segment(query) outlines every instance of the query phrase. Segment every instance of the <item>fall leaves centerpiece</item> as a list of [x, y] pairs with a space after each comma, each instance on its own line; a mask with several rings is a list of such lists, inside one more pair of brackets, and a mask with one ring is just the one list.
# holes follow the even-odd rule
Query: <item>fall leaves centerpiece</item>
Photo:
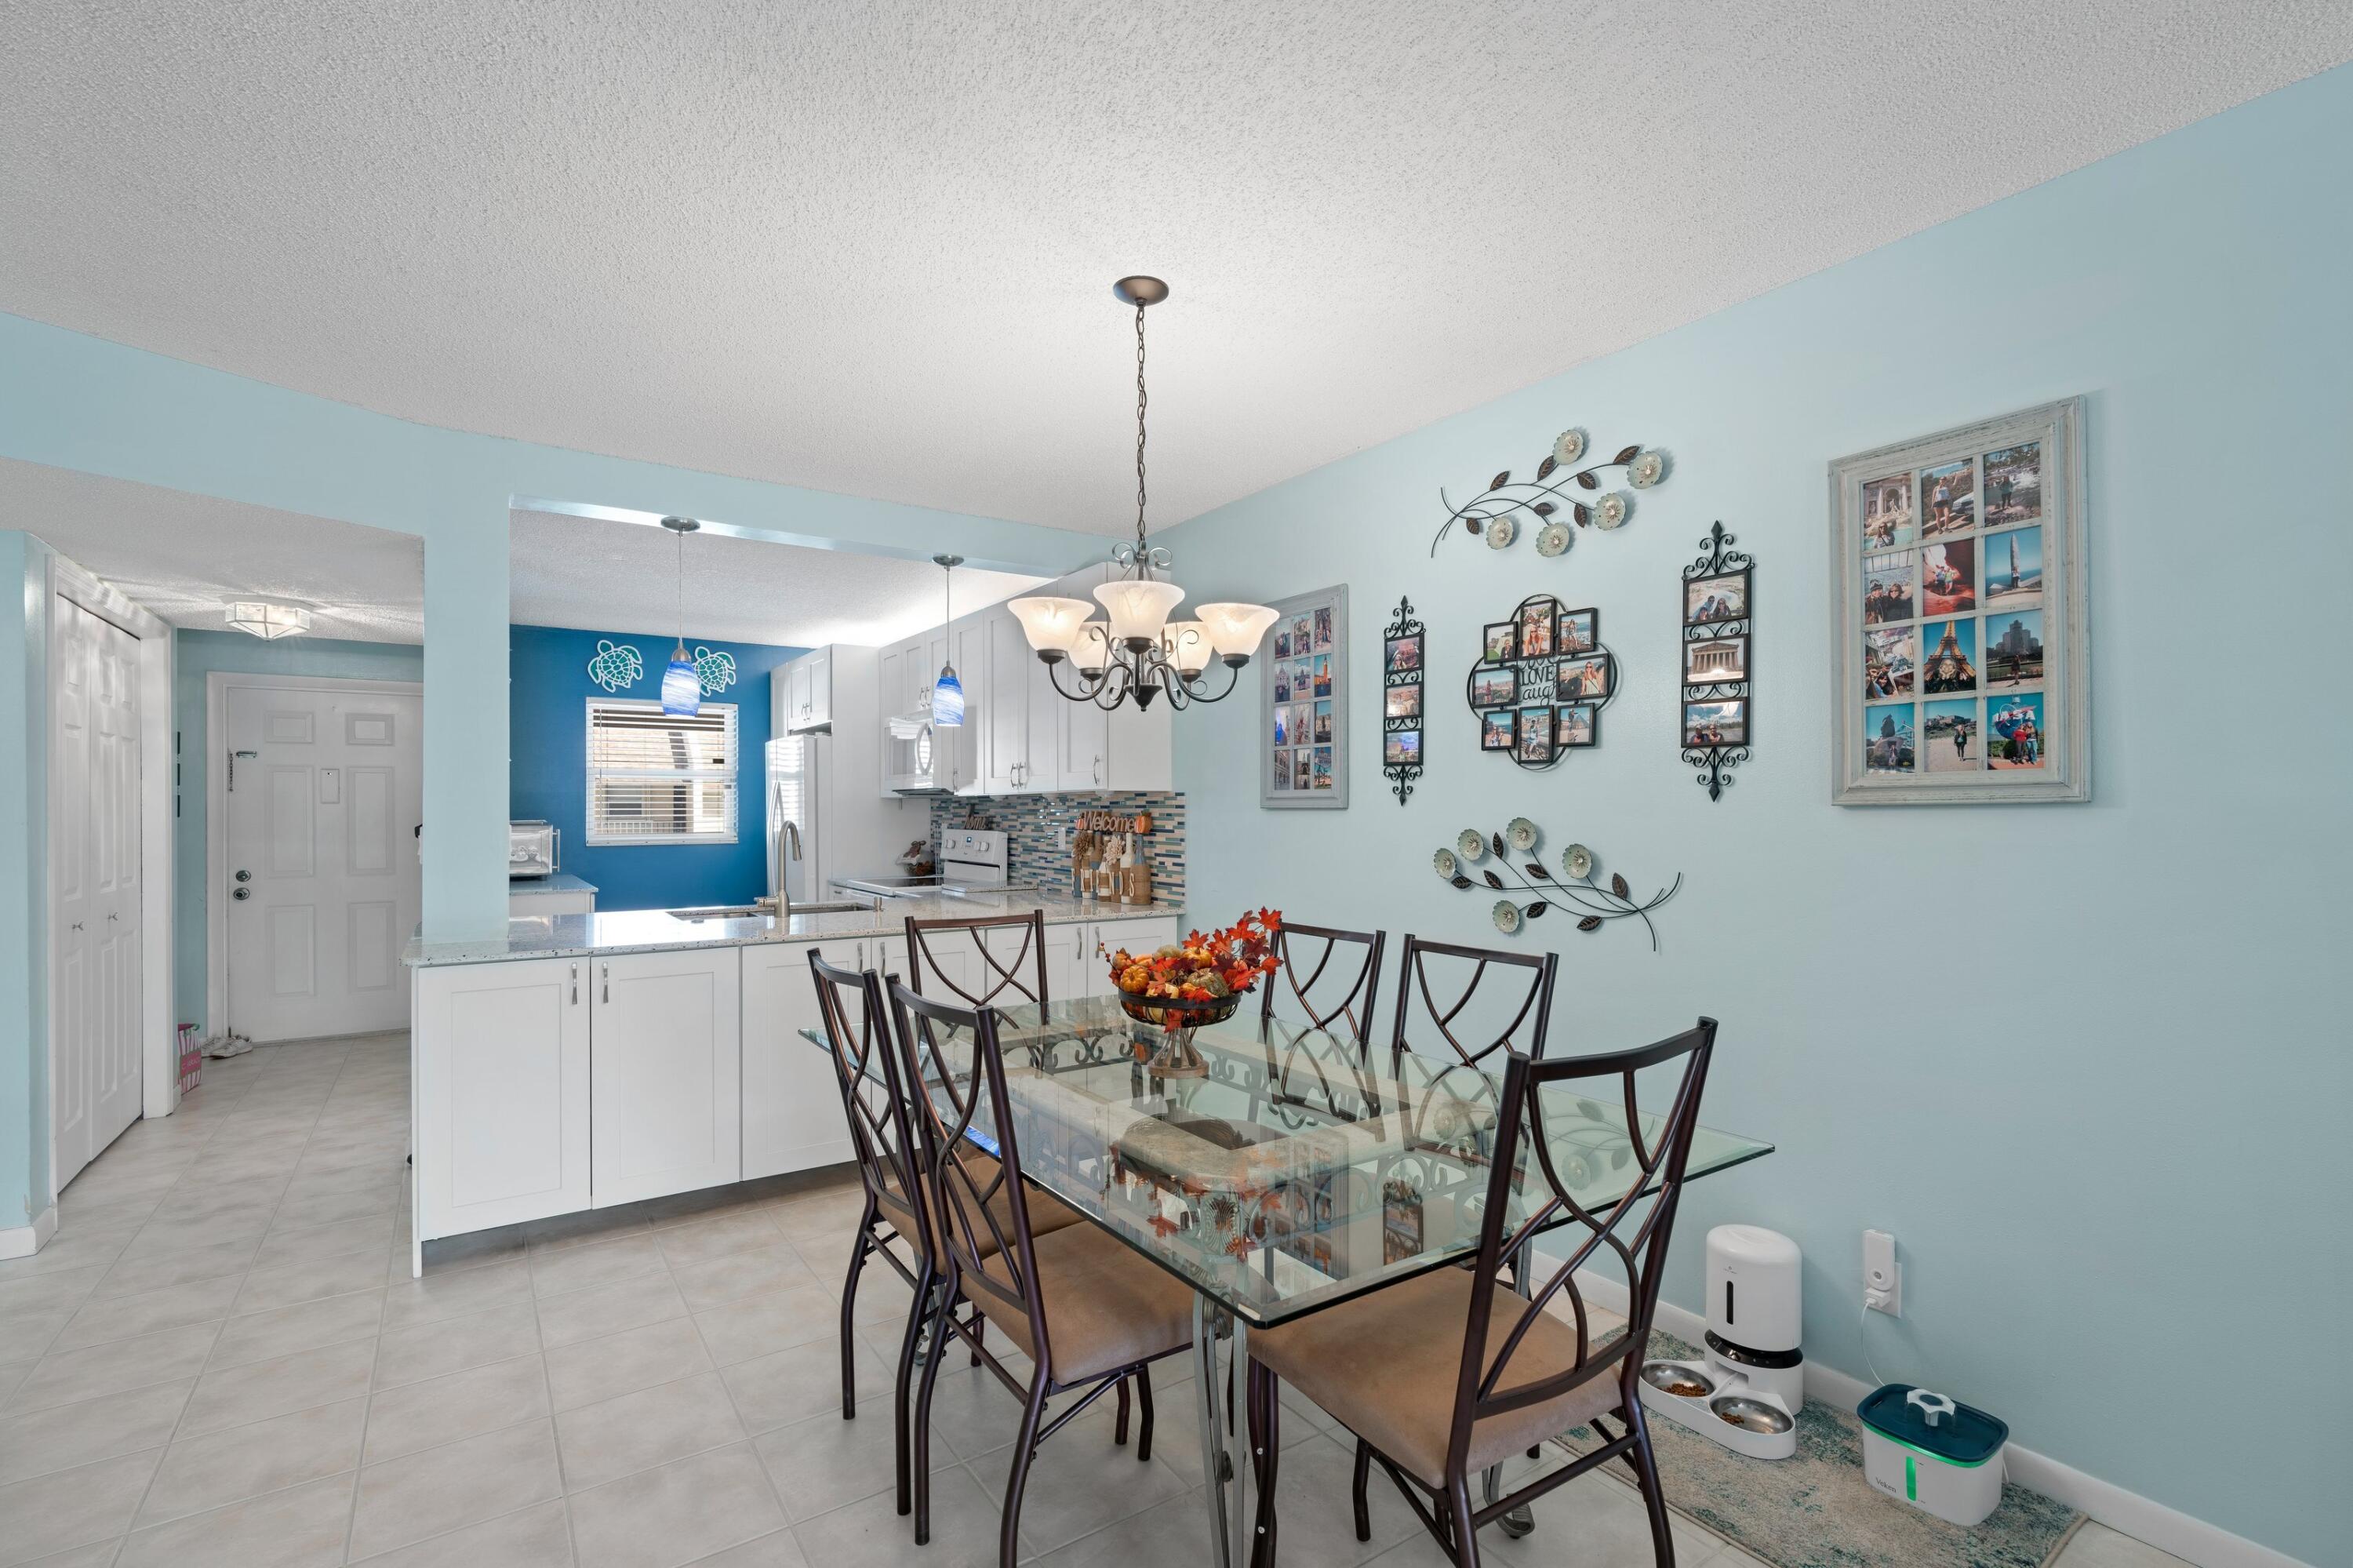
[[1280, 963], [1271, 948], [1282, 921], [1279, 912], [1262, 908], [1244, 915], [1229, 927], [1205, 933], [1195, 929], [1181, 941], [1139, 956], [1122, 948], [1109, 956], [1110, 974], [1129, 1017], [1175, 1032], [1229, 1019], [1261, 976], [1273, 973]]

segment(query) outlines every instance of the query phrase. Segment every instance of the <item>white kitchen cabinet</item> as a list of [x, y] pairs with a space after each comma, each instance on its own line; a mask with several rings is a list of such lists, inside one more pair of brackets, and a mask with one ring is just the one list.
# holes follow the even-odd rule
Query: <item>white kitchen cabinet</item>
[[509, 899], [509, 912], [512, 918], [551, 918], [563, 916], [593, 914], [595, 910], [595, 891], [591, 888], [538, 889], [519, 883], [512, 885]]
[[[1173, 790], [1172, 708], [1164, 696], [1145, 711], [1125, 703], [1108, 715], [1108, 754], [1104, 787], [1114, 790]], [[1227, 673], [1222, 665], [1213, 665], [1207, 678], [1221, 685]]]
[[593, 960], [592, 1204], [597, 1208], [735, 1181], [742, 1173], [741, 949], [726, 947], [599, 956]]
[[855, 1157], [832, 1061], [799, 1032], [823, 1023], [808, 956], [813, 949], [835, 967], [855, 968], [865, 944], [839, 940], [828, 943], [755, 945], [742, 949], [742, 1179], [748, 1180], [851, 1160]]
[[1050, 756], [1051, 713], [1047, 714], [1048, 728], [1039, 726], [1039, 705], [1033, 699], [1033, 674], [1042, 677], [1044, 666], [1035, 659], [1018, 619], [1001, 608], [983, 616], [986, 669], [965, 673], [968, 687], [976, 681], [987, 686], [983, 717], [985, 737], [983, 768], [986, 792], [995, 796], [1054, 789], [1051, 765], [1041, 771], [1037, 766], [1041, 753]]
[[773, 736], [828, 728], [834, 715], [833, 649], [829, 647], [816, 650], [776, 668], [771, 674], [771, 732]]
[[1075, 951], [1071, 982], [1068, 990], [1057, 993], [1073, 998], [1111, 996], [1116, 992], [1109, 972], [1109, 955], [1124, 948], [1133, 954], [1147, 954], [1177, 939], [1176, 918], [1171, 915], [1090, 921], [1061, 928], [1074, 933]]
[[592, 1204], [590, 961], [582, 958], [543, 959], [419, 968], [413, 971], [413, 1012], [417, 1058], [414, 1140], [418, 1235], [427, 1239], [585, 1210]]

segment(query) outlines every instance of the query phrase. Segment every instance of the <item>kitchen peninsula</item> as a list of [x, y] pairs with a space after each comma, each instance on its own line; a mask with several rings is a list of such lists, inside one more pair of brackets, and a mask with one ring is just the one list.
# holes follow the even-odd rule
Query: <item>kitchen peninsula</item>
[[[1047, 988], [1055, 998], [1108, 994], [1112, 986], [1097, 949], [1156, 946], [1176, 938], [1178, 916], [1169, 906], [1127, 906], [1008, 892], [882, 900], [875, 906], [737, 918], [644, 910], [512, 919], [503, 938], [410, 944], [405, 955], [412, 983], [413, 1267], [421, 1274], [425, 1241], [814, 1168], [851, 1159], [840, 1101], [826, 1061], [798, 1039], [818, 1019], [807, 959], [813, 948], [841, 966], [905, 974], [904, 921], [1044, 911]], [[1021, 932], [998, 932], [1009, 958]]]

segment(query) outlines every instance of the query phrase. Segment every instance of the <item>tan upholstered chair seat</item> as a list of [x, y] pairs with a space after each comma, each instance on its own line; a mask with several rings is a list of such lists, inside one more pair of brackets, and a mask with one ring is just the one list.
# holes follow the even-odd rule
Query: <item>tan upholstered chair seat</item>
[[[1442, 1489], [1474, 1277], [1469, 1269], [1445, 1267], [1291, 1323], [1250, 1333], [1251, 1356], [1417, 1478]], [[1472, 1475], [1615, 1408], [1620, 1401], [1614, 1364], [1550, 1401], [1489, 1417], [1474, 1425], [1466, 1465]], [[1577, 1362], [1576, 1329], [1548, 1313], [1540, 1313], [1507, 1366], [1500, 1394], [1567, 1371]], [[1489, 1367], [1528, 1308], [1521, 1298], [1497, 1287], [1486, 1343]]]
[[[1051, 1377], [1065, 1386], [1154, 1357], [1190, 1343], [1194, 1292], [1176, 1277], [1093, 1225], [1079, 1225], [1033, 1238], [1039, 1297], [1047, 1314]], [[1027, 1314], [967, 1277], [964, 1294], [1020, 1347], [1031, 1343]], [[1009, 1274], [994, 1263], [987, 1269], [997, 1284], [1012, 1290]]]
[[[1034, 1235], [1042, 1235], [1081, 1223], [1082, 1216], [1063, 1202], [1033, 1187], [1028, 1192], [1029, 1210]], [[885, 1218], [903, 1235], [912, 1235], [915, 1223], [911, 1208], [893, 1191], [886, 1190], [879, 1199]], [[1013, 1234], [1008, 1194], [1001, 1189], [989, 1202], [989, 1211], [1009, 1242]], [[967, 1167], [976, 1182], [985, 1184], [996, 1162], [967, 1161]], [[976, 1227], [978, 1246], [985, 1256], [997, 1251], [995, 1237], [984, 1227]], [[933, 1254], [944, 1268], [944, 1250], [934, 1213]]]

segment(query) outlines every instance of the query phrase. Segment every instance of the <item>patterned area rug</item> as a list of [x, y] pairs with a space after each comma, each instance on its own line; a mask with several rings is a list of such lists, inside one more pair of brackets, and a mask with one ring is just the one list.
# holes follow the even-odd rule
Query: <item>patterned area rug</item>
[[[2047, 1568], [2081, 1519], [2070, 1507], [2008, 1482], [1999, 1508], [1975, 1529], [1961, 1529], [1873, 1490], [1863, 1477], [1862, 1425], [1851, 1410], [1810, 1400], [1798, 1420], [1798, 1452], [1788, 1459], [1771, 1461], [1743, 1457], [1653, 1412], [1649, 1424], [1667, 1496], [1674, 1508], [1779, 1568]], [[1654, 1359], [1698, 1360], [1701, 1352], [1673, 1337], [1653, 1330], [1651, 1352]], [[1591, 1430], [1578, 1427], [1562, 1441], [1581, 1453], [1599, 1445]]]

